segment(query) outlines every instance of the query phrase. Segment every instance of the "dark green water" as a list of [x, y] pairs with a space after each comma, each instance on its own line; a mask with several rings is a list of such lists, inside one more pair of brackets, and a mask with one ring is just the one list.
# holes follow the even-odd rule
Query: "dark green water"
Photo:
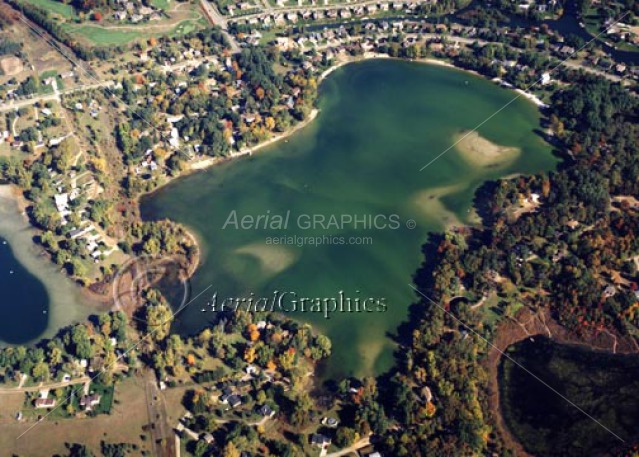
[[44, 332], [48, 323], [48, 315], [49, 300], [47, 292], [43, 284], [16, 260], [9, 244], [4, 238], [0, 237], [0, 296], [0, 338], [8, 343], [21, 343], [29, 341], [37, 337]]
[[639, 416], [639, 357], [616, 355], [591, 351], [580, 347], [557, 344], [544, 337], [534, 337], [535, 341], [526, 340], [510, 347], [507, 354], [514, 360], [590, 415], [592, 419], [505, 357], [500, 366], [501, 409], [506, 423], [513, 434], [531, 454], [541, 456], [602, 456], [622, 443], [614, 435], [630, 443], [636, 435]]
[[[187, 225], [199, 236], [204, 250], [203, 263], [191, 282], [194, 295], [212, 285], [211, 291], [191, 305], [178, 317], [177, 330], [188, 334], [204, 327], [209, 316], [201, 311], [214, 290], [220, 297], [244, 295], [270, 296], [274, 290], [293, 291], [304, 297], [335, 298], [340, 290], [349, 296], [385, 298], [387, 312], [336, 313], [328, 320], [314, 312], [295, 314], [328, 334], [334, 343], [333, 355], [326, 368], [325, 376], [376, 374], [391, 366], [393, 345], [387, 337], [407, 317], [406, 310], [414, 296], [408, 284], [421, 261], [420, 248], [430, 231], [439, 231], [454, 220], [465, 221], [470, 213], [473, 190], [485, 180], [520, 172], [534, 172], [555, 167], [549, 147], [533, 132], [539, 125], [538, 109], [523, 99], [514, 102], [479, 129], [481, 135], [500, 145], [521, 147], [521, 154], [512, 162], [495, 167], [479, 167], [466, 162], [454, 148], [420, 173], [419, 169], [454, 143], [454, 137], [462, 131], [472, 129], [514, 98], [515, 94], [480, 78], [448, 68], [405, 62], [376, 60], [341, 67], [321, 85], [320, 114], [314, 122], [290, 138], [254, 155], [190, 176], [169, 185], [141, 202], [145, 219], [171, 218]], [[303, 214], [340, 215], [398, 215], [401, 228], [371, 231], [360, 227], [303, 229], [295, 225], [296, 218]], [[371, 236], [372, 244], [363, 245], [287, 246], [266, 244], [266, 236]], [[287, 230], [264, 229], [238, 230], [223, 227], [233, 209], [238, 216], [292, 213]], [[410, 218], [418, 225], [412, 230], [405, 226]]]

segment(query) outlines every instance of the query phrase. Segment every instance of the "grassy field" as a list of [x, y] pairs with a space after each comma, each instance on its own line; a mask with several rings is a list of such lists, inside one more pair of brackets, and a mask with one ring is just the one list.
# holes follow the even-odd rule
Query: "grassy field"
[[175, 28], [169, 35], [172, 36], [178, 36], [187, 34], [199, 28], [198, 21], [190, 20], [186, 20], [179, 23]]
[[0, 428], [5, 421], [10, 423], [15, 421], [15, 416], [17, 412], [23, 409], [25, 394], [20, 392], [16, 393], [8, 394], [3, 394], [1, 398], [0, 405]]
[[76, 26], [69, 24], [64, 24], [64, 27], [71, 33], [75, 35], [79, 35], [87, 39], [97, 45], [122, 45], [138, 39], [143, 36], [142, 30], [138, 31], [134, 31], [114, 29], [110, 29], [94, 26]]
[[151, 4], [157, 8], [165, 10], [169, 8], [169, 0], [151, 0]]
[[41, 8], [45, 10], [59, 15], [65, 18], [70, 19], [76, 16], [74, 8], [71, 6], [55, 0], [27, 0], [27, 2]]
[[[150, 451], [150, 442], [142, 427], [148, 423], [144, 384], [141, 378], [134, 378], [123, 381], [116, 389], [115, 401], [111, 414], [85, 419], [63, 419], [42, 421], [20, 440], [15, 439], [35, 423], [31, 422], [19, 423], [7, 417], [7, 414], [14, 414], [18, 400], [12, 401], [13, 405], [6, 408], [1, 408], [0, 425], [3, 431], [0, 435], [0, 447], [3, 455], [20, 455], [34, 457], [49, 457], [55, 454], [66, 455], [65, 442], [84, 443], [99, 456], [100, 440], [115, 443], [130, 443], [140, 445], [140, 455], [143, 450]], [[141, 434], [147, 437], [143, 441]]]
[[120, 29], [86, 25], [63, 24], [64, 26], [71, 34], [81, 37], [98, 46], [119, 45], [125, 45], [131, 43], [132, 41], [165, 35], [172, 36], [180, 36], [191, 32], [199, 28], [203, 25], [200, 21], [199, 14], [197, 19], [186, 19], [178, 23], [172, 27], [168, 25], [166, 29], [156, 28], [151, 29], [141, 25], [134, 30], [128, 29]]

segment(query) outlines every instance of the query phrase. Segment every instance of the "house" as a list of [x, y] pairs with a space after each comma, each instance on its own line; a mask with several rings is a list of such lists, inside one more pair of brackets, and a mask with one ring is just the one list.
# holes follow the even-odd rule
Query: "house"
[[57, 209], [58, 209], [58, 212], [62, 212], [68, 209], [69, 200], [68, 195], [69, 194], [64, 193], [66, 194], [56, 194], [54, 197], [55, 204]]
[[207, 433], [202, 436], [202, 440], [204, 440], [207, 444], [211, 444], [215, 442], [215, 440], [212, 434], [211, 433]]
[[228, 397], [227, 400], [228, 403], [231, 408], [235, 408], [240, 405], [242, 404], [241, 398], [237, 395], [232, 395]]
[[50, 408], [55, 407], [56, 403], [56, 400], [52, 398], [38, 398], [35, 402], [35, 408], [39, 409], [46, 408]]
[[86, 412], [87, 411], [91, 411], [93, 407], [99, 405], [101, 398], [101, 396], [97, 394], [93, 394], [91, 395], [87, 395], [83, 396], [80, 400], [80, 406], [84, 408]]
[[611, 285], [610, 285], [606, 287], [604, 291], [604, 297], [607, 298], [613, 297], [616, 293], [617, 292], [615, 287]]
[[76, 239], [81, 237], [91, 231], [94, 228], [91, 226], [89, 226], [82, 229], [76, 229], [72, 230], [68, 233], [68, 237], [71, 239]]
[[265, 404], [257, 409], [258, 415], [259, 413], [262, 417], [266, 417], [271, 418], [275, 415], [275, 411], [271, 410], [273, 409], [269, 406]]
[[59, 145], [65, 138], [66, 140], [66, 136], [62, 136], [64, 137], [52, 138], [50, 139], [48, 144], [49, 144], [50, 147], [54, 147]]
[[326, 446], [330, 445], [332, 441], [331, 440], [330, 438], [324, 435], [318, 433], [311, 435], [310, 441], [312, 445], [324, 448]]

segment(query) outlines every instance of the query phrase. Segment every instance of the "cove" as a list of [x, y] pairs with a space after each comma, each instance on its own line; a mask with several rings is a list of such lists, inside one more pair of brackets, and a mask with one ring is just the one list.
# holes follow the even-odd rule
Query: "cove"
[[22, 343], [33, 339], [43, 333], [48, 323], [48, 294], [42, 283], [17, 261], [7, 240], [0, 237], [0, 290], [2, 290], [2, 298], [0, 302], [0, 336], [6, 343]]
[[507, 353], [511, 360], [502, 357], [499, 368], [500, 408], [504, 421], [509, 430], [528, 452], [541, 456], [582, 456], [617, 455], [612, 451], [622, 443], [612, 434], [515, 364], [521, 365], [579, 407], [623, 440], [631, 441], [636, 435], [636, 425], [639, 420], [639, 357], [635, 355], [617, 355], [590, 350], [584, 347], [560, 344], [541, 336], [535, 336], [534, 340], [528, 339], [510, 346]]
[[[334, 72], [321, 84], [318, 118], [285, 141], [281, 141], [250, 157], [232, 161], [180, 179], [141, 200], [142, 215], [147, 221], [168, 218], [186, 225], [198, 237], [202, 250], [202, 262], [191, 282], [193, 297], [210, 286], [210, 290], [180, 313], [174, 329], [185, 336], [201, 330], [213, 316], [202, 311], [215, 291], [219, 297], [247, 296], [270, 297], [274, 291], [291, 291], [301, 297], [334, 298], [341, 292], [350, 297], [385, 299], [386, 311], [333, 313], [329, 319], [318, 313], [301, 312], [291, 315], [326, 333], [333, 341], [333, 353], [321, 376], [326, 377], [379, 374], [393, 365], [393, 346], [390, 337], [405, 318], [414, 296], [409, 284], [422, 259], [421, 247], [430, 232], [470, 221], [474, 190], [484, 181], [516, 173], [531, 173], [554, 168], [556, 162], [549, 147], [535, 131], [539, 126], [538, 108], [520, 97], [498, 113], [516, 94], [470, 73], [434, 65], [379, 59], [345, 65]], [[454, 144], [460, 133], [472, 129], [493, 114], [493, 118], [479, 129], [480, 136], [517, 154], [483, 165], [453, 148], [421, 172], [421, 168]], [[383, 216], [397, 215], [401, 224], [395, 228], [298, 226], [294, 221], [302, 215], [321, 215], [328, 220], [332, 215]], [[233, 210], [239, 215], [291, 215], [288, 227], [223, 228]], [[345, 244], [307, 245], [297, 237], [344, 237]], [[274, 244], [272, 238], [289, 237], [294, 244]]]
[[73, 283], [43, 255], [41, 250], [33, 241], [36, 232], [19, 211], [10, 186], [0, 185], [0, 344], [26, 344], [34, 342], [43, 337], [51, 337], [62, 327], [84, 320], [93, 310], [89, 305], [80, 288]]

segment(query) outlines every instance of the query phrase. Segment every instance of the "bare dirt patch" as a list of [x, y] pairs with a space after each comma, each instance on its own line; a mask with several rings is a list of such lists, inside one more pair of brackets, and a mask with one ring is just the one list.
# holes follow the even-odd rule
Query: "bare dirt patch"
[[11, 56], [0, 59], [0, 68], [4, 75], [10, 76], [14, 76], [19, 74], [23, 71], [24, 67], [22, 61], [18, 57], [14, 56]]

